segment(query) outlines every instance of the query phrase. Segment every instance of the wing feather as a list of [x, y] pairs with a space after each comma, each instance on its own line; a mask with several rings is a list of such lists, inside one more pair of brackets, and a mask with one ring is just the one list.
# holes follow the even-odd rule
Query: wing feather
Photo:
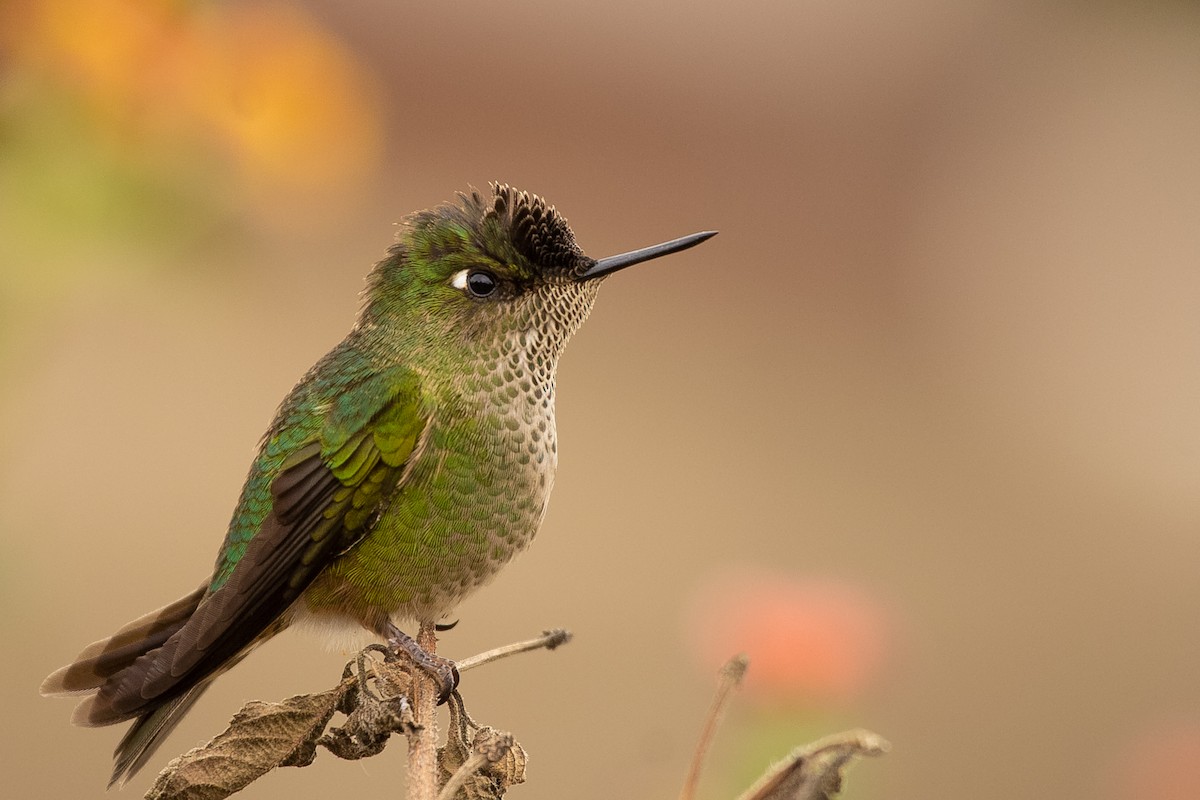
[[[145, 653], [109, 679], [81, 711], [89, 724], [105, 724], [147, 715], [214, 676], [264, 637], [284, 626], [287, 609], [327, 564], [368, 533], [379, 511], [396, 490], [428, 420], [421, 407], [415, 375], [398, 369], [376, 374], [344, 391], [331, 402], [314, 404], [324, 415], [311, 436], [287, 450], [269, 484], [270, 509], [247, 542], [230, 536], [212, 586], [183, 626], [173, 629], [160, 646]], [[263, 448], [267, 454], [281, 446], [271, 439]], [[223, 572], [222, 563], [233, 564]]]

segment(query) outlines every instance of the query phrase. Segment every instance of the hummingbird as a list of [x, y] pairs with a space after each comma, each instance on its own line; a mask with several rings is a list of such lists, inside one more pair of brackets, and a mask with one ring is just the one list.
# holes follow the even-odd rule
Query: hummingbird
[[209, 685], [268, 638], [303, 620], [358, 626], [406, 651], [437, 678], [444, 699], [458, 682], [453, 663], [424, 651], [397, 626], [401, 620], [433, 625], [531, 543], [546, 512], [557, 465], [555, 386], [557, 364], [566, 344], [589, 315], [603, 279], [620, 269], [695, 246], [716, 234], [709, 230], [596, 261], [584, 255], [564, 217], [539, 196], [493, 183], [490, 197], [473, 190], [450, 202], [405, 217], [395, 242], [368, 275], [358, 320], [346, 338], [313, 366], [287, 395], [262, 439], [210, 576], [192, 593], [136, 620], [83, 650], [74, 662], [48, 676], [41, 688], [46, 695], [87, 694], [72, 716], [76, 725], [101, 726], [134, 721], [116, 748], [110, 786], [132, 778]]

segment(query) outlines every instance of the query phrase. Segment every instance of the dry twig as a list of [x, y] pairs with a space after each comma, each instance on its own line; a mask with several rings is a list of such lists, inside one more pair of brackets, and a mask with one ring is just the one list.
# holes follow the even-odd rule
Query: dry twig
[[739, 685], [748, 667], [748, 660], [744, 655], [740, 654], [730, 659], [720, 670], [720, 681], [699, 740], [688, 775], [680, 792], [680, 800], [692, 800], [698, 787], [700, 775], [717, 728], [735, 688]]
[[[235, 715], [227, 729], [205, 745], [171, 760], [145, 796], [147, 800], [223, 800], [278, 766], [306, 766], [314, 760], [319, 745], [342, 759], [360, 759], [380, 753], [394, 732], [407, 737], [409, 750], [408, 797], [412, 800], [459, 797], [480, 800], [502, 797], [507, 787], [524, 780], [524, 752], [511, 736], [477, 724], [467, 715], [460, 695], [454, 692], [451, 714], [452, 728], [446, 747], [439, 749], [436, 716], [437, 684], [434, 678], [411, 662], [406, 653], [396, 653], [381, 645], [371, 645], [348, 664], [338, 685], [328, 691], [293, 697], [279, 703], [249, 702]], [[462, 670], [508, 655], [539, 648], [551, 649], [571, 639], [567, 631], [550, 631], [539, 638], [501, 648], [464, 660]], [[422, 626], [416, 641], [430, 654], [436, 650], [434, 626]], [[450, 795], [438, 789], [454, 772], [461, 772]], [[343, 726], [328, 726], [337, 711], [347, 716]], [[451, 748], [455, 745], [465, 754], [456, 762]]]

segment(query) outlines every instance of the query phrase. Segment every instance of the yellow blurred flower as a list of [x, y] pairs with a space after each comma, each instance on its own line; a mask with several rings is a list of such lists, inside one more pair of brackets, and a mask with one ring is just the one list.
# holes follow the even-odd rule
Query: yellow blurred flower
[[238, 158], [244, 169], [258, 178], [286, 186], [313, 187], [362, 176], [376, 160], [381, 147], [375, 104], [355, 60], [300, 11], [282, 5], [227, 9], [223, 14], [210, 16], [195, 30], [196, 70], [190, 74], [196, 113], [218, 133]]
[[162, 77], [162, 67], [186, 28], [187, 18], [174, 4], [120, 0], [90, 0], [86, 4], [64, 0], [34, 0], [28, 3], [11, 6], [6, 12], [5, 40], [18, 62], [54, 73], [62, 80], [70, 83], [101, 112], [127, 114], [137, 106], [152, 84]]
[[3, 12], [4, 41], [16, 64], [51, 75], [79, 96], [105, 134], [138, 148], [170, 152], [175, 139], [191, 146], [197, 139], [226, 153], [237, 174], [255, 189], [276, 188], [285, 191], [335, 188], [364, 178], [379, 156], [381, 140], [375, 96], [366, 73], [349, 52], [300, 9], [278, 4], [229, 5], [143, 0], [35, 0]]

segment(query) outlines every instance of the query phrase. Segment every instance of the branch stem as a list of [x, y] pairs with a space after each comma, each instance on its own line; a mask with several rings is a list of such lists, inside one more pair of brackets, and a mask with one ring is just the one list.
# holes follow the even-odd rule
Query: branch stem
[[[439, 736], [436, 712], [436, 705], [439, 688], [433, 676], [424, 670], [414, 668], [412, 706], [417, 729], [408, 735], [408, 800], [436, 800], [438, 793], [437, 745]], [[431, 655], [436, 654], [437, 640], [433, 623], [422, 623], [416, 638], [418, 645]]]
[[456, 662], [460, 673], [472, 668], [512, 655], [542, 648], [551, 650], [570, 641], [572, 637], [571, 633], [564, 629], [553, 629], [544, 632], [541, 636], [534, 639], [502, 646], [464, 659]]
[[693, 800], [699, 783], [700, 775], [717, 728], [734, 689], [740, 682], [748, 666], [748, 659], [740, 654], [730, 659], [722, 668], [720, 674], [720, 681], [699, 740], [690, 769], [679, 796], [680, 800]]

